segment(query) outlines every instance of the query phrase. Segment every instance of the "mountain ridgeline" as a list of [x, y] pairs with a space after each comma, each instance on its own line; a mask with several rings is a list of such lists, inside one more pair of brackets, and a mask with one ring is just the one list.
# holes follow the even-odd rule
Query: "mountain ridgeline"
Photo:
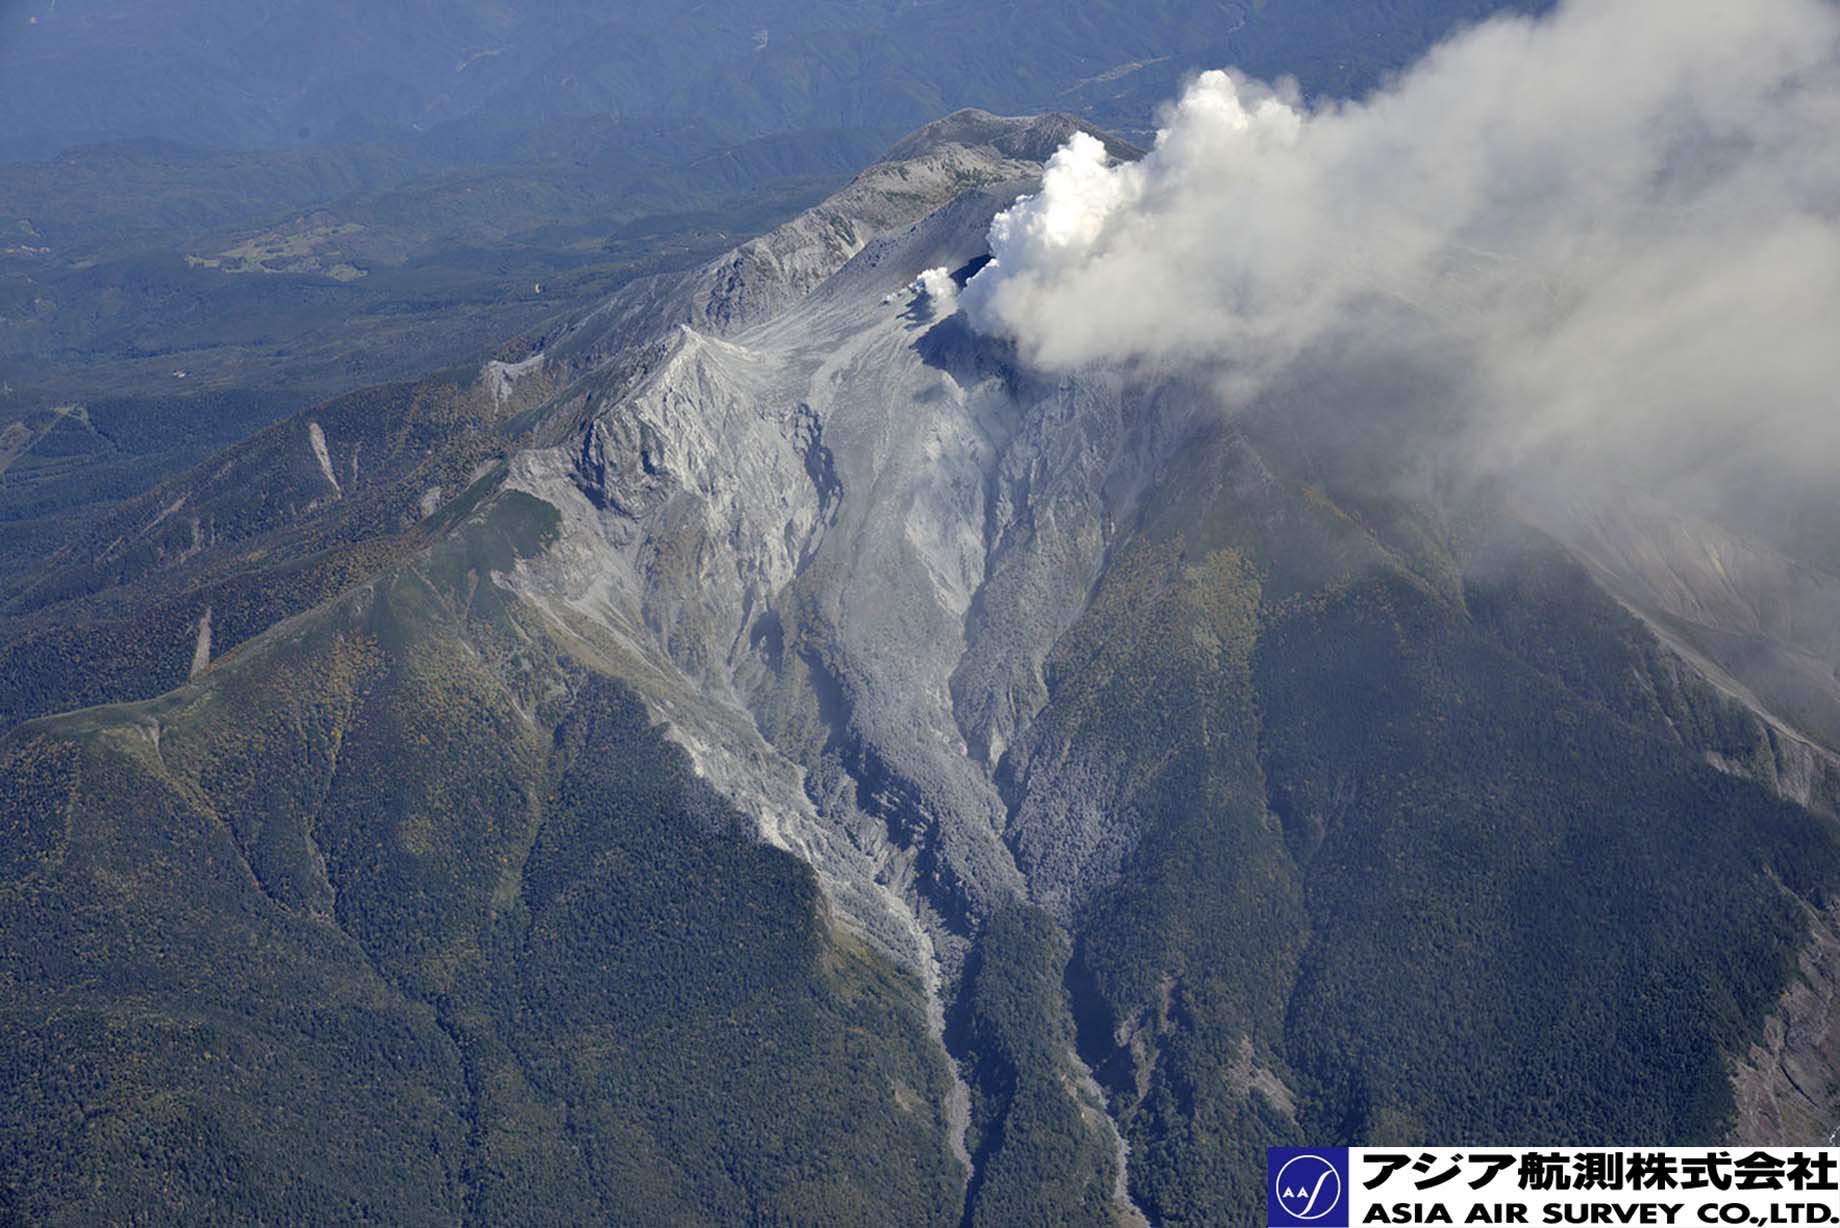
[[20, 0], [0, 12], [0, 273], [0, 568], [43, 558], [102, 511], [310, 403], [481, 359], [505, 338], [546, 330], [642, 276], [697, 266], [820, 201], [905, 132], [956, 107], [1075, 111], [1100, 124], [1143, 132], [1185, 75], [1226, 62], [1344, 96], [1371, 87], [1453, 29], [1503, 7], [1539, 10], [1546, 0], [1403, 0], [1367, 10], [1321, 0], [1085, 4], [1076, 13], [1041, 0], [996, 5], [930, 0], [711, 0], [693, 5], [573, 0], [394, 0], [388, 9], [349, 0]]
[[[1839, 781], [1818, 685], [1783, 681], [1804, 646], [1768, 624], [1726, 628], [1713, 601], [1658, 603], [1637, 566], [1664, 510], [1535, 524], [1486, 490], [1415, 488], [1411, 424], [1351, 431], [1348, 394], [1325, 382], [1227, 417], [1208, 387], [1136, 369], [1045, 379], [911, 286], [924, 269], [975, 270], [990, 222], [1081, 122], [959, 113], [918, 132], [816, 209], [700, 268], [635, 281], [595, 310], [480, 368], [312, 407], [148, 492], [0, 590], [0, 933], [0, 1217], [29, 1222], [1248, 1224], [1262, 1222], [1264, 1149], [1273, 1144], [1816, 1140], [1840, 1121], [1827, 1050], [1840, 884]], [[1782, 651], [1707, 655], [1736, 630]]]

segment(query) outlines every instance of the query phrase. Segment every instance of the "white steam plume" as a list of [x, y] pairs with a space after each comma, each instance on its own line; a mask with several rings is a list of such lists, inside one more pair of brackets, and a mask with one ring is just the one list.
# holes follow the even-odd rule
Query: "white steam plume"
[[942, 318], [951, 315], [957, 311], [959, 290], [948, 269], [943, 266], [924, 270], [912, 283], [911, 290], [922, 302], [934, 318]]
[[1694, 455], [1765, 448], [1783, 469], [1832, 483], [1840, 435], [1840, 10], [1828, 0], [1591, 0], [1564, 4], [1548, 19], [1498, 18], [1447, 41], [1385, 90], [1363, 101], [1304, 106], [1289, 87], [1265, 88], [1216, 71], [1201, 75], [1168, 113], [1153, 150], [1137, 164], [1109, 165], [1100, 143], [1079, 134], [1048, 165], [1041, 190], [997, 217], [989, 233], [993, 259], [960, 298], [974, 327], [1015, 339], [1024, 362], [1053, 371], [1118, 360], [1178, 364], [1215, 371], [1229, 400], [1246, 402], [1320, 353], [1363, 354], [1433, 369], [1490, 464], [1564, 452], [1571, 461], [1669, 454], [1677, 478]]

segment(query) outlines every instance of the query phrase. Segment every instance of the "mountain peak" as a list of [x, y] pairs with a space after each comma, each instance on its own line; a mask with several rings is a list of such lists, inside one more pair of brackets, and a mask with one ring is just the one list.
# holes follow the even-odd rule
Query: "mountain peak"
[[858, 254], [874, 238], [912, 226], [966, 192], [984, 189], [1016, 195], [1034, 189], [1045, 161], [1077, 131], [1094, 135], [1115, 158], [1141, 157], [1136, 147], [1069, 114], [1010, 117], [964, 108], [905, 137], [828, 198], [770, 232], [750, 240], [688, 275], [674, 275], [651, 283], [641, 292], [626, 290], [580, 323], [566, 347], [577, 370], [586, 370], [644, 338], [654, 340], [679, 322], [713, 335], [727, 335], [765, 319], [803, 298]]
[[989, 149], [1006, 158], [1038, 162], [1044, 162], [1076, 132], [1085, 132], [1099, 139], [1114, 158], [1133, 161], [1144, 152], [1128, 142], [1069, 113], [1056, 112], [1024, 117], [1000, 116], [977, 108], [963, 108], [922, 127], [893, 146], [881, 161], [888, 163], [917, 159], [945, 146]]

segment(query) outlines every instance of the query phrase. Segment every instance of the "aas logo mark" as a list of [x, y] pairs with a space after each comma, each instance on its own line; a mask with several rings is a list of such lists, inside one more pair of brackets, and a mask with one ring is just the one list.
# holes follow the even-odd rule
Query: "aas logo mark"
[[1274, 1228], [1348, 1228], [1348, 1166], [1346, 1148], [1309, 1149], [1271, 1148], [1268, 1152], [1268, 1223]]

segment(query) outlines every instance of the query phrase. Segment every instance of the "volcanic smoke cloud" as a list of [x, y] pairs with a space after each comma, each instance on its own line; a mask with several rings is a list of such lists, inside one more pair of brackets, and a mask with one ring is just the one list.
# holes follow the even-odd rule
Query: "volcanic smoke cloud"
[[936, 318], [949, 316], [957, 310], [958, 289], [948, 269], [942, 266], [923, 271], [911, 286], [912, 293], [922, 300], [930, 314]]
[[1362, 101], [1305, 105], [1288, 84], [1271, 89], [1219, 71], [1202, 74], [1166, 114], [1153, 149], [1140, 163], [1109, 165], [1100, 142], [1079, 134], [1048, 165], [1041, 190], [997, 217], [989, 233], [993, 260], [962, 292], [973, 326], [1014, 339], [1024, 362], [1052, 372], [1117, 362], [1211, 372], [1229, 403], [1244, 405], [1328, 354], [1423, 367], [1438, 394], [1461, 406], [1477, 457], [1492, 465], [1564, 454], [1569, 461], [1624, 466], [1637, 457], [1698, 455], [1767, 449], [1772, 471], [1835, 484], [1840, 435], [1840, 10], [1826, 0], [1594, 0], [1563, 5], [1548, 19], [1498, 18], [1449, 40], [1385, 90]]

